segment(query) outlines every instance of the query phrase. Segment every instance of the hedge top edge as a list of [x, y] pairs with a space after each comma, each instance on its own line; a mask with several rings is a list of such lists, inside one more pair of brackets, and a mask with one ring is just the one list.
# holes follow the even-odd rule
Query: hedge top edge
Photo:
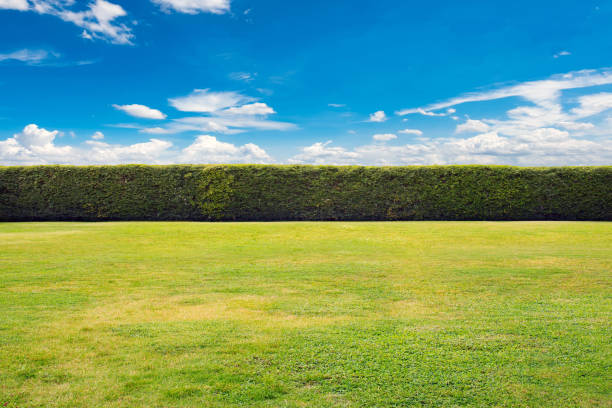
[[186, 220], [209, 221], [354, 220], [612, 220], [612, 166], [574, 167], [529, 167], [474, 165], [430, 166], [387, 166], [229, 165], [147, 165], [79, 166], [48, 165], [44, 166], [0, 166], [0, 221], [37, 220]]

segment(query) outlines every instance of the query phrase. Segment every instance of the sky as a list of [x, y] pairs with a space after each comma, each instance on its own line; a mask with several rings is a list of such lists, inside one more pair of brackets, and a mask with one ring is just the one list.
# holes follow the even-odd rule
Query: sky
[[175, 163], [256, 163], [382, 165], [493, 164], [532, 166], [567, 165], [612, 165], [612, 1], [596, 0], [483, 1], [315, 0], [303, 1], [257, 0], [0, 0], [0, 165], [66, 164]]

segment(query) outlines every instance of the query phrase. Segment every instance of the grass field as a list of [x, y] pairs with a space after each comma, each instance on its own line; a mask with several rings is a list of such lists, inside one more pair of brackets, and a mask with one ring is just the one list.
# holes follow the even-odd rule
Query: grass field
[[336, 223], [0, 223], [0, 407], [307, 407], [492, 406], [525, 407], [612, 406], [612, 223], [515, 223], [459, 222]]

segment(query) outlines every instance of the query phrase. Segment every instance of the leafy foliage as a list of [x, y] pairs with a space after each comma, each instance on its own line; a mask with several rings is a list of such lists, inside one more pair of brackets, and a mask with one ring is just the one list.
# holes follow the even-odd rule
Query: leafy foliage
[[347, 220], [612, 220], [612, 167], [585, 167], [527, 168], [500, 166], [419, 166], [397, 167], [234, 165], [183, 165], [163, 166], [123, 165], [81, 167], [67, 166], [0, 167], [0, 220]]

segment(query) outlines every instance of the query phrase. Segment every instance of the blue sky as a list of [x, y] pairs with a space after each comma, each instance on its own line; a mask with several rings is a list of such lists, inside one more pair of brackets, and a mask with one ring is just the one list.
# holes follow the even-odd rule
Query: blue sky
[[612, 1], [441, 1], [435, 2], [335, 0], [298, 2], [267, 0], [0, 0], [0, 164], [249, 163], [363, 164], [374, 165], [443, 164], [585, 165], [612, 164]]

